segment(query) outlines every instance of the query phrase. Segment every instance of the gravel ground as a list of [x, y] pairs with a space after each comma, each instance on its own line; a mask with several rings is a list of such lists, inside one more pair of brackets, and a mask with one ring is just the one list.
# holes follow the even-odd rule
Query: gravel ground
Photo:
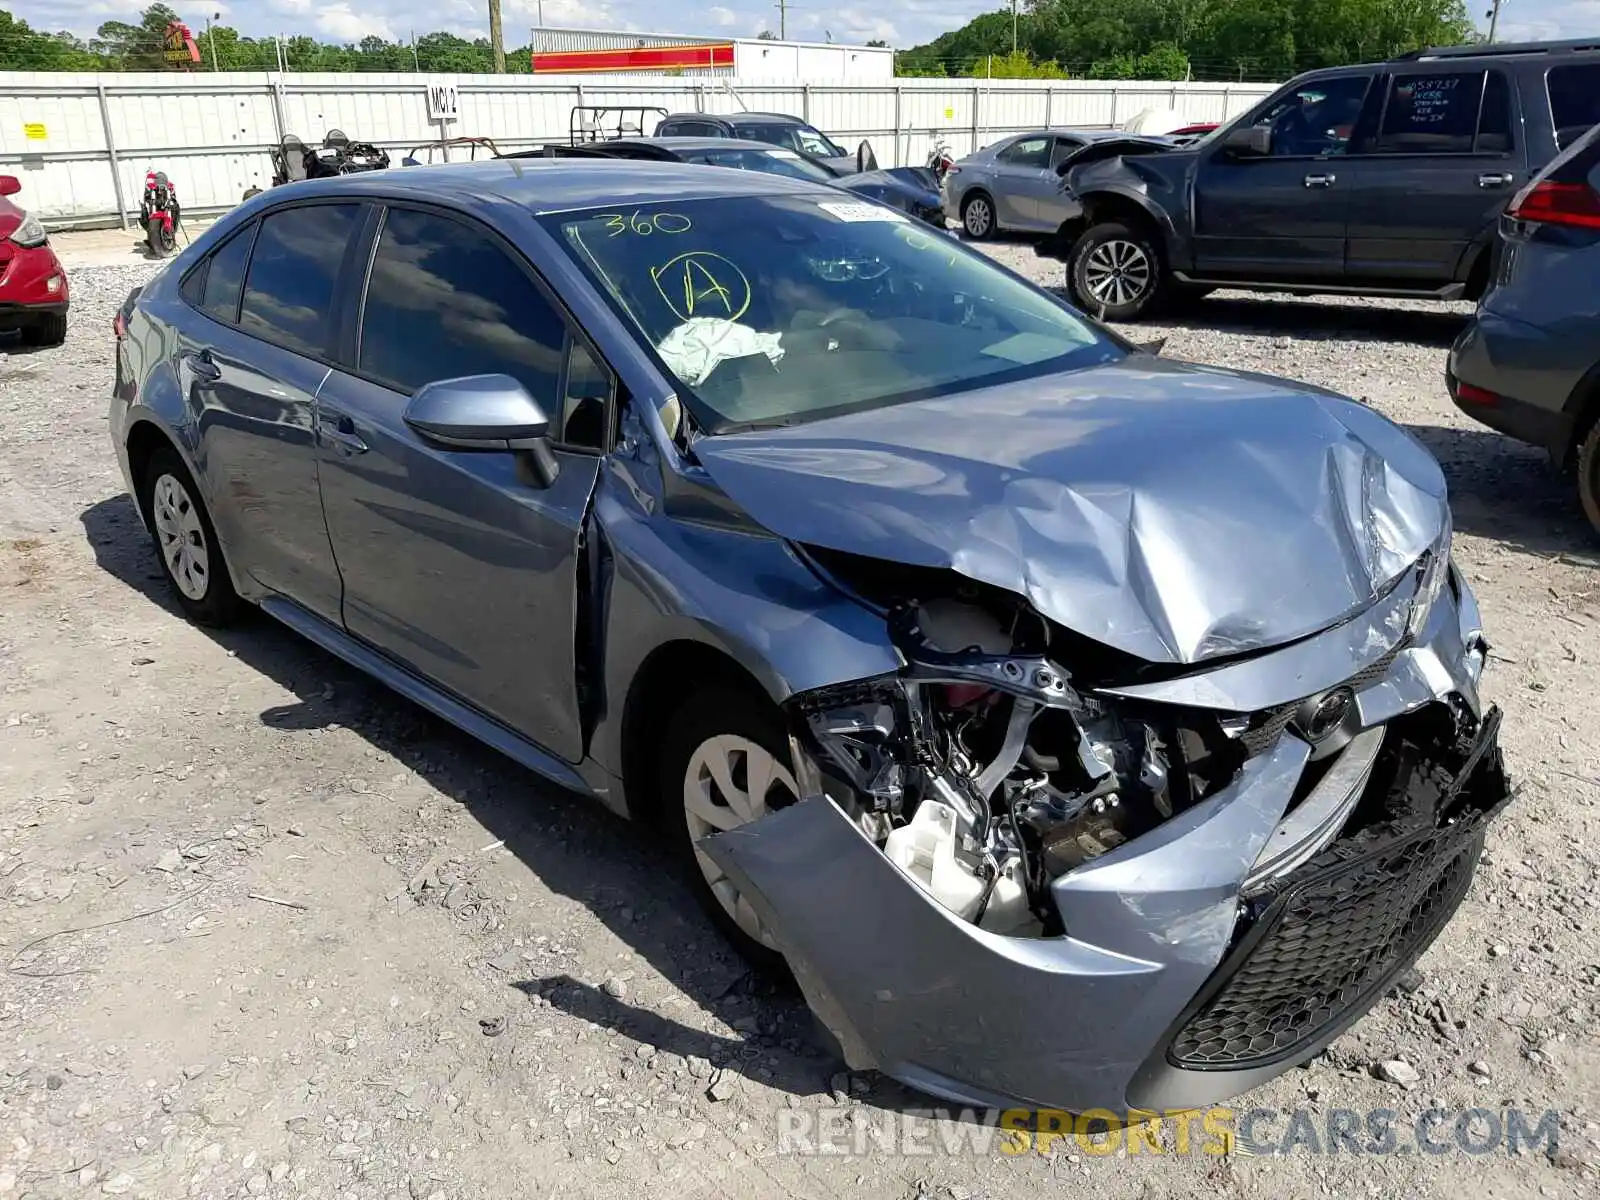
[[[865, 1152], [821, 1157], [779, 1152], [781, 1124], [837, 1111], [874, 1130], [928, 1102], [876, 1076], [847, 1077], [815, 1048], [803, 1006], [742, 972], [643, 835], [579, 800], [556, 793], [266, 620], [208, 635], [178, 619], [113, 464], [104, 429], [113, 307], [152, 265], [78, 268], [67, 346], [0, 358], [0, 932], [8, 972], [0, 989], [0, 1196], [249, 1196], [447, 1199], [483, 1196], [932, 1197], [1242, 1196], [1573, 1197], [1597, 1194], [1600, 960], [1594, 941], [1600, 757], [1594, 557], [1574, 499], [1537, 454], [1469, 424], [1447, 402], [1442, 355], [1464, 318], [1460, 308], [1215, 296], [1183, 323], [1130, 330], [1139, 341], [1166, 335], [1168, 356], [1307, 379], [1357, 395], [1413, 429], [1441, 459], [1453, 485], [1459, 561], [1478, 589], [1495, 652], [1486, 692], [1506, 710], [1504, 742], [1523, 793], [1493, 831], [1488, 857], [1465, 906], [1407, 983], [1317, 1060], [1249, 1096], [1245, 1104], [1306, 1111], [1319, 1130], [1333, 1110], [1395, 1109], [1404, 1132], [1427, 1107], [1560, 1110], [1559, 1154], [1316, 1154], [1301, 1146], [1288, 1156], [1099, 1154], [1069, 1139], [1044, 1154]], [[994, 254], [1051, 284], [1061, 269], [1004, 244]], [[1276, 1142], [1292, 1127], [1282, 1116], [1263, 1135]]]

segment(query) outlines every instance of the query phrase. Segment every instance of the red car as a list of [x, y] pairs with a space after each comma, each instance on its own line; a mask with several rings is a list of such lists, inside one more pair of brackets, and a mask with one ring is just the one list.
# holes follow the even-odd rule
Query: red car
[[16, 177], [0, 174], [0, 330], [19, 329], [26, 344], [39, 346], [59, 346], [66, 338], [69, 292], [68, 279], [39, 221], [8, 199], [22, 189]]

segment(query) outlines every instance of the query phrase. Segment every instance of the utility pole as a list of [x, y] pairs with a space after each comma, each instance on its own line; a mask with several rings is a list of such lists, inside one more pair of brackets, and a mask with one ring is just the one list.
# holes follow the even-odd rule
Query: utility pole
[[1014, 58], [1018, 51], [1018, 17], [1017, 0], [1011, 0], [1012, 30], [1012, 54]]
[[488, 0], [489, 20], [489, 32], [493, 61], [493, 69], [495, 73], [505, 73], [506, 68], [501, 9], [501, 0]]
[[787, 40], [786, 27], [787, 0], [776, 0], [776, 5], [780, 15], [780, 25], [779, 36], [780, 40]]
[[414, 62], [414, 71], [420, 74], [420, 60], [417, 49], [415, 33], [413, 28], [410, 32], [410, 48], [412, 49]]
[[218, 62], [218, 53], [212, 24], [213, 20], [220, 20], [221, 13], [217, 12], [206, 19], [206, 34], [212, 57], [212, 69], [215, 73], [219, 69]]
[[1492, 7], [1486, 14], [1490, 21], [1490, 25], [1488, 33], [1487, 40], [1491, 44], [1495, 42], [1496, 36], [1498, 17], [1501, 6], [1503, 0], [1492, 0]]

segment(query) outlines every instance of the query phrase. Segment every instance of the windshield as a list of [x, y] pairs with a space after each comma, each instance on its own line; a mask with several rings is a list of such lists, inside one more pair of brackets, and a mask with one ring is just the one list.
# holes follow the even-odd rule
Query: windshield
[[828, 171], [793, 151], [775, 147], [769, 150], [742, 149], [714, 150], [695, 156], [696, 161], [711, 165], [749, 170], [786, 176], [813, 182], [831, 182], [835, 177]]
[[679, 396], [699, 427], [710, 432], [789, 424], [1045, 374], [1122, 357], [1125, 350], [1063, 303], [1005, 272], [958, 241], [873, 202], [816, 195], [740, 196], [551, 215], [541, 220], [644, 338], [679, 385]]
[[798, 124], [757, 124], [735, 130], [741, 136], [794, 150], [811, 157], [823, 158], [836, 157], [847, 157], [846, 152], [825, 135], [810, 126]]

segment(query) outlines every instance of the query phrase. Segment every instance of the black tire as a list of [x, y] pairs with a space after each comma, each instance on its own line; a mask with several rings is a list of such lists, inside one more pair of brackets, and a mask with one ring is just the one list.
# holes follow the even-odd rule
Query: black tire
[[976, 190], [963, 197], [959, 213], [963, 232], [971, 240], [979, 241], [991, 239], [998, 229], [994, 200], [984, 191]]
[[[662, 819], [672, 853], [682, 866], [690, 887], [715, 924], [752, 965], [779, 979], [789, 975], [781, 952], [746, 931], [720, 901], [695, 852], [686, 797], [690, 766], [698, 750], [713, 738], [729, 736], [746, 740], [765, 750], [793, 779], [787, 734], [780, 714], [767, 697], [753, 687], [717, 682], [691, 690], [667, 724], [658, 763], [657, 791]], [[767, 794], [778, 801], [781, 785]]]
[[22, 337], [25, 344], [36, 347], [53, 347], [63, 345], [67, 335], [67, 317], [65, 313], [47, 313], [34, 318], [32, 322], [22, 328]]
[[1119, 222], [1107, 222], [1093, 226], [1075, 243], [1068, 263], [1067, 282], [1077, 305], [1087, 314], [1113, 321], [1133, 321], [1156, 314], [1172, 292], [1156, 240], [1144, 229]]
[[147, 243], [152, 255], [157, 258], [166, 258], [175, 247], [175, 232], [167, 228], [161, 220], [152, 217], [147, 226]]
[[[164, 445], [152, 454], [139, 479], [138, 502], [169, 584], [186, 617], [198, 624], [217, 628], [236, 622], [245, 608], [234, 588], [214, 528], [194, 479], [175, 450]], [[203, 570], [195, 569], [201, 560], [192, 554], [181, 561], [171, 550], [178, 541], [203, 551]], [[177, 485], [180, 503], [170, 503], [176, 496], [166, 488], [168, 480]], [[158, 504], [171, 512], [158, 512]]]
[[1584, 512], [1596, 532], [1600, 534], [1600, 421], [1597, 421], [1588, 431], [1579, 449], [1577, 460], [1578, 490]]

